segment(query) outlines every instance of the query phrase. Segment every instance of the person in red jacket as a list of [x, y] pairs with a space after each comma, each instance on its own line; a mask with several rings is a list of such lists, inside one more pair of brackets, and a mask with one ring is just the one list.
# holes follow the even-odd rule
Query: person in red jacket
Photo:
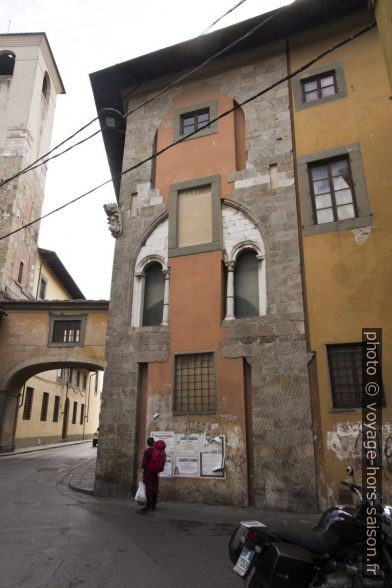
[[153, 437], [148, 437], [147, 442], [148, 447], [144, 452], [142, 464], [143, 474], [143, 479], [146, 489], [147, 504], [142, 508], [140, 512], [145, 513], [150, 510], [155, 510], [157, 502], [159, 486], [159, 472], [163, 471], [166, 459], [166, 455], [165, 451], [166, 445], [164, 441], [160, 440], [155, 442]]

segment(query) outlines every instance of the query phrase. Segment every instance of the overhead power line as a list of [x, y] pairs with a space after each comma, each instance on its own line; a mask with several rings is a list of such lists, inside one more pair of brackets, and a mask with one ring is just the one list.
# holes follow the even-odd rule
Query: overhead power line
[[[318, 55], [306, 63], [269, 86], [241, 102], [236, 104], [231, 108], [208, 122], [208, 126], [227, 116], [239, 108], [251, 102], [260, 97], [284, 82], [303, 72], [316, 62], [332, 52], [366, 33], [376, 26], [374, 22], [352, 35], [351, 35]], [[164, 147], [155, 154], [150, 156], [128, 168], [124, 170], [119, 174], [111, 178], [53, 210], [7, 234], [0, 237], [0, 241], [40, 221], [65, 208], [87, 196], [115, 180], [136, 169], [164, 153], [170, 149], [197, 134], [200, 130], [196, 130]]]
[[[246, 33], [238, 38], [234, 41], [208, 58], [200, 64], [171, 82], [155, 94], [124, 114], [116, 111], [122, 118], [126, 118], [145, 106], [149, 104], [169, 90], [169, 89], [188, 78], [222, 55], [242, 41], [253, 34], [288, 7], [282, 7], [267, 18], [260, 22]], [[99, 133], [104, 129], [99, 130], [80, 142], [76, 143], [59, 154], [49, 157], [52, 153], [96, 121], [103, 112], [116, 110], [109, 107], [100, 110], [97, 116], [89, 122], [42, 156], [12, 176], [0, 182], [0, 188], [11, 181], [32, 170], [37, 168], [64, 153], [68, 152], [77, 146]], [[139, 88], [144, 83], [141, 83], [131, 90], [124, 98], [129, 96]]]
[[220, 17], [217, 19], [202, 32], [201, 35], [202, 35], [206, 34], [209, 30], [219, 22], [226, 16], [232, 12], [245, 2], [247, 1], [245, 0], [241, 0], [238, 2], [231, 8]]

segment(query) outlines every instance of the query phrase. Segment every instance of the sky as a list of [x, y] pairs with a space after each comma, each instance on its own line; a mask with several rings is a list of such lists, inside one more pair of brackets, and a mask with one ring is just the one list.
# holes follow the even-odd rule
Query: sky
[[[45, 32], [67, 93], [58, 96], [52, 138], [53, 147], [97, 115], [89, 78], [90, 73], [199, 35], [213, 22], [236, 4], [238, 0], [199, 0], [196, 8], [183, 0], [72, 0], [2, 0], [0, 19], [0, 33]], [[115, 241], [108, 229], [103, 204], [117, 201], [111, 183], [87, 197], [42, 221], [38, 246], [55, 251], [84, 294], [87, 299], [109, 299], [113, 256]], [[44, 214], [111, 178], [101, 135], [95, 137], [49, 163], [45, 192]], [[247, 0], [211, 30], [224, 27], [289, 3], [289, 0]], [[97, 122], [83, 134], [77, 136], [77, 140], [99, 128]]]

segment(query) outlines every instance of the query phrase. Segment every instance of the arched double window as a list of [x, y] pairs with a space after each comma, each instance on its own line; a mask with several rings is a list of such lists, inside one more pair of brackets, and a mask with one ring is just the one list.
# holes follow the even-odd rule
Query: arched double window
[[15, 61], [15, 54], [10, 51], [5, 51], [0, 53], [0, 76], [12, 76], [14, 71]]
[[144, 290], [143, 313], [142, 326], [154, 326], [161, 325], [163, 321], [164, 295], [165, 285], [165, 276], [162, 270], [162, 266], [158, 263], [154, 262], [147, 267], [144, 272]]

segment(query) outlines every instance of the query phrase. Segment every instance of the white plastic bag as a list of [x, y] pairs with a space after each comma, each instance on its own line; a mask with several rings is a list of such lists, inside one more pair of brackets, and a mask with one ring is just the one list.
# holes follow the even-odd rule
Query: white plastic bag
[[140, 480], [139, 485], [137, 491], [135, 495], [135, 500], [138, 505], [145, 505], [147, 501], [146, 494], [145, 484], [141, 481]]

